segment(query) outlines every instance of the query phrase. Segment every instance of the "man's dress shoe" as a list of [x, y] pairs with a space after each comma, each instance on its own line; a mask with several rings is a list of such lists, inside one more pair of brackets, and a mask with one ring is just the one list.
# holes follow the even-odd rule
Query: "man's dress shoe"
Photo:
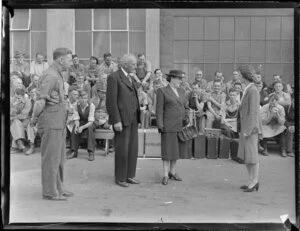
[[74, 196], [74, 193], [73, 192], [65, 191], [62, 193], [62, 196], [66, 197], [70, 197]]
[[139, 184], [141, 183], [137, 180], [133, 178], [128, 178], [127, 181], [127, 183], [134, 184]]
[[129, 184], [127, 182], [117, 181], [116, 180], [116, 184], [122, 187], [129, 187]]
[[77, 152], [76, 151], [72, 151], [67, 157], [67, 159], [77, 158]]

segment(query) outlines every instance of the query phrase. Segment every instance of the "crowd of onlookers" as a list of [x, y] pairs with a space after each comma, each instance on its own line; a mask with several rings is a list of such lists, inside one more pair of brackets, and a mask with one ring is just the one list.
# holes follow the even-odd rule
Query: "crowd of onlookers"
[[[87, 138], [87, 150], [93, 154], [96, 144], [94, 133], [96, 128], [112, 129], [108, 121], [108, 115], [105, 107], [107, 78], [110, 74], [118, 69], [118, 63], [113, 61], [111, 53], [105, 53], [100, 64], [97, 57], [91, 56], [87, 66], [80, 63], [77, 55], [73, 55], [73, 65], [69, 69], [61, 71], [64, 82], [64, 91], [66, 106], [68, 112], [67, 125], [67, 136], [70, 143], [70, 151], [68, 158], [76, 157], [82, 133], [84, 132]], [[204, 132], [205, 128], [216, 128], [221, 129], [223, 134], [231, 138], [238, 138], [237, 125], [238, 108], [242, 98], [245, 85], [242, 81], [238, 71], [233, 71], [231, 79], [225, 83], [223, 73], [217, 70], [212, 81], [208, 81], [203, 77], [203, 73], [200, 69], [195, 71], [194, 82], [189, 83], [186, 75], [181, 84], [186, 93], [186, 99], [191, 111], [191, 116], [195, 116], [196, 124], [199, 132]], [[38, 95], [39, 80], [42, 76], [43, 71], [49, 67], [48, 63], [44, 61], [44, 57], [41, 53], [36, 54], [36, 60], [29, 64], [24, 61], [24, 54], [16, 52], [10, 69], [11, 93], [11, 108], [10, 115], [11, 126], [12, 148], [24, 151], [28, 155], [34, 152], [34, 141], [37, 134], [37, 128], [29, 124], [35, 100]], [[293, 156], [294, 112], [294, 98], [293, 87], [279, 75], [273, 74], [273, 84], [268, 85], [264, 82], [259, 70], [255, 75], [257, 88], [260, 94], [260, 111], [263, 127], [263, 137], [260, 141], [259, 152], [264, 155], [268, 155], [267, 146], [267, 139], [275, 137], [281, 145], [281, 153], [282, 157]], [[138, 54], [136, 72], [131, 75], [134, 78], [140, 104], [141, 114], [141, 121], [140, 128], [146, 129], [150, 127], [155, 127], [156, 93], [158, 88], [163, 87], [168, 84], [161, 69], [152, 69], [151, 64], [146, 58], [144, 54]], [[114, 142], [110, 140], [110, 151], [113, 151]], [[28, 148], [25, 147], [24, 140], [28, 141]], [[89, 160], [93, 160], [94, 156], [90, 154]], [[100, 141], [99, 145], [103, 147], [104, 143]]]

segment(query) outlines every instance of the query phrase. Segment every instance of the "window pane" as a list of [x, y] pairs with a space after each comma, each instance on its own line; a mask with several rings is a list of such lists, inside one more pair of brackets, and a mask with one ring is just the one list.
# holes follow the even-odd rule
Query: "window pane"
[[111, 9], [111, 29], [116, 30], [126, 30], [127, 28], [127, 16], [126, 9]]
[[[110, 51], [110, 47], [109, 43], [110, 39], [109, 32], [94, 32], [93, 35], [93, 52], [94, 56], [101, 58], [103, 57], [103, 54]], [[113, 56], [116, 54], [112, 54]]]
[[251, 41], [251, 52], [250, 50], [251, 56], [251, 62], [261, 62], [261, 63], [265, 62], [265, 41]]
[[188, 63], [188, 42], [186, 41], [174, 41], [173, 45], [173, 55], [174, 63]]
[[130, 32], [129, 37], [129, 52], [136, 55], [139, 53], [145, 53], [145, 32]]
[[[196, 64], [189, 64], [189, 80], [191, 83], [194, 82], [195, 78], [195, 72], [198, 70], [202, 70], [203, 73], [204, 68], [204, 64], [202, 63], [198, 63]], [[205, 79], [205, 76], [204, 77]]]
[[188, 40], [188, 18], [186, 17], [175, 17], [174, 20], [174, 40]]
[[267, 56], [266, 61], [269, 62], [280, 62], [281, 53], [280, 48], [280, 41], [267, 41], [266, 44], [266, 52]]
[[265, 81], [268, 85], [272, 83], [273, 81], [273, 74], [277, 74], [282, 75], [281, 65], [279, 64], [265, 64]]
[[294, 64], [282, 64], [282, 75], [283, 79], [286, 83], [293, 84], [294, 84]]
[[219, 70], [219, 64], [217, 63], [215, 64], [204, 64], [204, 75], [206, 79], [208, 82], [213, 80], [214, 73]]
[[[91, 30], [91, 22], [92, 14], [91, 9], [75, 9], [75, 30]], [[100, 21], [101, 20], [94, 20], [96, 24], [96, 22]], [[94, 18], [96, 19], [96, 17]], [[96, 13], [96, 10], [95, 11]]]
[[267, 26], [266, 30], [267, 32], [266, 38], [268, 39], [272, 39], [279, 40], [280, 38], [280, 32], [281, 18], [279, 17], [267, 17], [266, 26]]
[[235, 35], [236, 39], [238, 39], [245, 40], [250, 39], [250, 17], [236, 17], [235, 25], [236, 30], [236, 34]]
[[204, 61], [203, 56], [203, 41], [189, 41], [189, 62], [192, 63], [197, 63], [202, 62]]
[[94, 9], [94, 29], [97, 30], [109, 30], [109, 9]]
[[111, 47], [112, 53], [114, 57], [119, 57], [123, 56], [123, 55], [128, 53], [128, 33], [126, 32], [112, 32], [111, 35]]
[[231, 64], [224, 63], [220, 64], [220, 67], [221, 65], [220, 70], [223, 74], [224, 78], [224, 82], [226, 83], [230, 80], [232, 79], [232, 74], [234, 70], [234, 65], [233, 63]]
[[145, 9], [129, 9], [129, 29], [132, 30], [145, 30], [145, 16], [146, 14]]
[[208, 40], [212, 39], [213, 40], [219, 40], [219, 18], [217, 17], [205, 17], [205, 39]]
[[29, 9], [17, 9], [16, 11], [15, 9], [15, 14], [12, 20], [12, 29], [30, 29], [28, 28], [29, 20]]
[[220, 41], [220, 61], [223, 62], [234, 62], [234, 41]]
[[91, 51], [92, 46], [91, 43], [91, 39], [92, 33], [90, 32], [76, 32], [75, 35], [75, 51], [79, 58], [89, 58], [92, 54], [92, 49]]
[[[178, 64], [174, 64], [174, 69], [181, 70], [185, 72], [187, 76], [188, 74], [188, 64], [176, 63]], [[167, 73], [169, 72], [164, 72]]]
[[265, 17], [251, 17], [251, 39], [260, 39], [265, 40]]
[[204, 58], [205, 62], [218, 62], [219, 60], [219, 41], [205, 41], [204, 46]]
[[282, 41], [281, 43], [282, 61], [285, 62], [293, 62], [294, 58], [294, 54], [293, 41]]
[[37, 30], [46, 31], [46, 20], [47, 18], [46, 9], [32, 9], [31, 12], [31, 29], [33, 30]]
[[31, 58], [34, 59], [36, 55], [36, 53], [40, 53], [44, 55], [45, 57], [47, 54], [47, 41], [46, 32], [32, 32], [31, 35]]
[[250, 60], [250, 41], [237, 41], [235, 42], [236, 56], [236, 62], [239, 63], [248, 63]]
[[203, 40], [204, 36], [203, 37], [204, 27], [204, 21], [203, 17], [190, 17], [189, 20], [189, 39], [192, 40]]
[[282, 17], [282, 39], [292, 39], [290, 40], [294, 39], [294, 21], [293, 17]]
[[220, 39], [229, 39], [233, 40], [234, 38], [234, 17], [220, 17]]
[[29, 33], [28, 31], [22, 32], [24, 31], [20, 32], [14, 31], [16, 32], [12, 32], [13, 34], [13, 54], [16, 51], [18, 51], [22, 53], [25, 53], [26, 59], [29, 58], [30, 53], [29, 48], [30, 46]]

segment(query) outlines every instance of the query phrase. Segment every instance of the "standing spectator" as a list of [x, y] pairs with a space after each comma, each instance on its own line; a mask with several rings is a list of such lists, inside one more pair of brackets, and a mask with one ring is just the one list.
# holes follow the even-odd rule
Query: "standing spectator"
[[76, 83], [74, 85], [78, 91], [79, 93], [84, 91], [87, 92], [89, 97], [90, 97], [91, 88], [89, 83], [86, 83], [84, 80], [84, 75], [83, 73], [79, 73], [78, 76]]
[[226, 93], [229, 94], [229, 90], [235, 86], [233, 85], [237, 82], [241, 83], [241, 86], [242, 86], [242, 91], [243, 91], [245, 87], [244, 83], [242, 83], [241, 82], [240, 75], [241, 74], [237, 71], [233, 71], [232, 79], [226, 83]]
[[292, 94], [291, 97], [292, 102], [290, 106], [288, 107], [285, 119], [286, 119], [284, 125], [287, 128], [281, 136], [281, 146], [282, 150], [281, 150], [283, 155], [286, 155], [287, 152], [287, 156], [294, 157], [293, 147], [295, 128], [295, 111], [294, 98], [294, 94]]
[[137, 61], [134, 55], [130, 54], [125, 54], [120, 60], [120, 69], [108, 77], [107, 88], [106, 103], [107, 111], [109, 115], [109, 122], [113, 125], [113, 129], [115, 133], [115, 181], [117, 185], [124, 187], [129, 187], [128, 183], [135, 184], [139, 184], [139, 181], [135, 179], [138, 150], [138, 123], [140, 123], [140, 108], [136, 89], [133, 83], [133, 77], [128, 73], [132, 73], [136, 69]]
[[149, 90], [150, 88], [150, 91], [153, 87], [154, 80], [155, 81], [157, 81], [157, 84], [159, 84], [163, 87], [168, 85], [168, 84], [167, 80], [163, 77], [163, 74], [161, 69], [155, 69], [154, 73], [155, 75], [155, 77], [153, 81], [150, 82]]
[[226, 93], [226, 84], [222, 81], [224, 81], [223, 73], [219, 71], [216, 71], [214, 75], [214, 80], [210, 81], [207, 85], [207, 89], [206, 89], [209, 93], [213, 91], [214, 89], [214, 81], [220, 81], [221, 85], [221, 91], [225, 93]]
[[282, 78], [279, 74], [273, 74], [273, 82], [269, 85], [268, 89], [268, 93], [270, 94], [274, 92], [275, 90], [274, 86], [276, 82], [281, 82], [283, 86], [283, 91], [286, 92], [287, 92], [287, 86], [284, 82]]
[[99, 62], [97, 58], [95, 56], [91, 56], [90, 59], [90, 63], [86, 66], [85, 70], [86, 78], [86, 82], [90, 84], [90, 87], [93, 87], [95, 83], [99, 80], [100, 80], [101, 74], [99, 66]]
[[143, 91], [141, 82], [136, 84], [136, 85], [138, 96], [140, 108], [140, 114], [141, 118], [140, 119], [141, 121], [140, 128], [144, 129], [149, 127], [150, 117], [149, 111], [148, 108], [148, 102], [147, 93]]
[[30, 83], [30, 65], [26, 62], [24, 60], [24, 54], [17, 51], [16, 50], [14, 58], [16, 59], [12, 64], [11, 62], [10, 71], [11, 73], [14, 72], [18, 75], [19, 78], [21, 78], [25, 87], [28, 87]]
[[145, 54], [141, 53], [137, 55], [138, 58], [137, 63], [136, 74], [140, 81], [141, 81], [142, 85], [144, 85], [148, 82], [150, 82], [150, 77], [152, 73], [152, 70], [150, 61], [146, 60]]
[[254, 76], [255, 78], [256, 84], [258, 82], [262, 82], [263, 86], [263, 88], [262, 89], [267, 92], [268, 92], [268, 87], [266, 83], [264, 82], [261, 74], [256, 73]]
[[32, 78], [32, 82], [30, 84], [27, 89], [27, 93], [28, 92], [32, 89], [34, 88], [38, 88], [39, 87], [39, 83], [40, 77], [39, 75], [33, 74]]
[[101, 63], [99, 67], [101, 75], [105, 75], [108, 76], [114, 72], [118, 70], [118, 65], [114, 62], [112, 61], [112, 57], [111, 53], [107, 52], [109, 53], [105, 53], [103, 56], [104, 61]]
[[185, 93], [180, 87], [181, 82], [183, 77], [182, 71], [176, 70], [171, 70], [167, 76], [168, 76], [169, 85], [166, 86], [157, 90], [157, 102], [156, 109], [157, 123], [158, 129], [161, 134], [161, 150], [163, 165], [164, 172], [164, 176], [162, 180], [163, 185], [168, 185], [168, 178], [178, 181], [182, 181], [182, 179], [177, 175], [176, 170], [176, 163], [179, 158], [180, 154], [180, 145], [185, 144], [179, 140], [178, 135], [182, 128], [189, 123], [189, 111]]
[[77, 55], [75, 53], [73, 56], [72, 54], [73, 65], [71, 65], [70, 70], [70, 77], [68, 81], [68, 82], [71, 86], [74, 82], [75, 84], [77, 80], [80, 75], [83, 75], [85, 79], [84, 72], [85, 74], [85, 68], [83, 64], [79, 62], [79, 59]]
[[92, 87], [91, 92], [91, 97], [93, 98], [98, 95], [97, 90], [102, 89], [104, 90], [104, 88], [106, 93], [107, 85], [107, 79], [101, 78], [101, 80], [97, 81], [97, 83]]
[[36, 53], [36, 60], [31, 62], [30, 69], [30, 73], [31, 75], [35, 75], [42, 76], [43, 71], [47, 69], [48, 67], [49, 69], [49, 67], [48, 63], [44, 61], [44, 56], [40, 53]]
[[185, 92], [186, 97], [188, 97], [189, 93], [193, 90], [192, 89], [188, 81], [188, 78], [185, 74], [185, 72], [182, 72], [182, 82], [181, 80], [180, 88], [184, 90]]
[[198, 83], [199, 83], [200, 90], [201, 89], [205, 91], [207, 87], [207, 80], [203, 78], [203, 74], [202, 70], [196, 70], [195, 75], [195, 82]]
[[32, 125], [35, 125], [38, 119], [38, 131], [41, 137], [42, 174], [42, 191], [43, 199], [52, 200], [67, 200], [66, 197], [73, 196], [74, 194], [65, 190], [63, 183], [65, 157], [66, 151], [66, 123], [67, 113], [64, 100], [64, 82], [62, 74], [62, 70], [70, 67], [72, 58], [72, 52], [66, 48], [56, 48], [53, 53], [53, 64], [48, 69], [44, 71], [40, 81], [39, 92], [40, 97], [36, 102], [33, 111], [31, 122]]
[[[284, 126], [285, 120], [285, 111], [283, 107], [278, 103], [279, 99], [279, 97], [275, 94], [271, 96], [270, 95], [269, 103], [263, 106], [260, 110], [260, 116], [262, 121], [262, 125], [263, 139], [260, 143], [263, 149], [261, 153], [266, 156], [268, 155], [266, 139], [264, 138], [268, 138], [275, 137], [280, 134], [284, 131], [286, 127]], [[281, 152], [282, 157], [286, 157], [286, 152]]]
[[213, 90], [208, 97], [207, 102], [208, 100], [207, 105], [208, 109], [206, 113], [207, 117], [206, 126], [206, 128], [211, 128], [213, 127], [218, 128], [219, 126], [213, 124], [218, 124], [221, 120], [221, 111], [226, 99], [226, 95], [221, 89], [221, 82], [220, 80], [216, 80], [214, 81]]
[[237, 98], [240, 102], [243, 95], [243, 92], [242, 83], [240, 82], [235, 82], [233, 88], [237, 93]]
[[283, 91], [283, 89], [284, 87], [282, 82], [278, 81], [276, 83], [275, 81], [273, 85], [274, 91], [271, 95], [274, 94], [278, 96], [278, 103], [285, 108], [285, 111], [291, 104], [291, 98], [290, 94]]
[[95, 159], [94, 155], [95, 147], [95, 136], [93, 126], [92, 127], [94, 120], [95, 106], [94, 104], [89, 102], [89, 100], [88, 93], [83, 91], [80, 94], [77, 104], [74, 108], [74, 116], [75, 126], [71, 134], [71, 151], [70, 155], [67, 156], [67, 159], [76, 158], [78, 154], [78, 152], [80, 141], [84, 133], [86, 135], [87, 139], [87, 145], [88, 155], [89, 153], [88, 159], [89, 161], [93, 161]]
[[[23, 152], [25, 152], [26, 147], [24, 145], [23, 141], [25, 138], [25, 130], [28, 130], [29, 122], [28, 115], [30, 111], [31, 107], [31, 100], [26, 97], [25, 96], [25, 92], [23, 88], [17, 88], [15, 91], [14, 95], [11, 99], [10, 106], [11, 110], [10, 111], [10, 130], [12, 137], [12, 148], [14, 149], [18, 148], [19, 149]], [[35, 143], [34, 142], [34, 137], [28, 136], [32, 133], [28, 132], [27, 134], [31, 144]], [[32, 154], [27, 152], [24, 154]]]
[[163, 87], [165, 87], [159, 79], [157, 79], [153, 81], [153, 88], [152, 88], [148, 91], [147, 96], [148, 106], [150, 114], [150, 117], [156, 115], [156, 109], [157, 93], [157, 89]]
[[268, 103], [269, 101], [269, 97], [266, 89], [263, 89], [263, 83], [261, 82], [256, 82], [256, 86], [259, 92], [260, 96], [260, 106], [262, 106]]

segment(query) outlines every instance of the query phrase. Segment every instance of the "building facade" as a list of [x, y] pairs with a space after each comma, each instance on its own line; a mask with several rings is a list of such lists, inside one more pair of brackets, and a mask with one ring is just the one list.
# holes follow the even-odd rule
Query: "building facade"
[[11, 54], [12, 60], [14, 51], [26, 52], [28, 60], [33, 60], [37, 51], [46, 54], [48, 62], [52, 62], [52, 52], [56, 47], [66, 46], [79, 56], [81, 62], [86, 63], [91, 55], [101, 58], [104, 52], [111, 52], [115, 60], [125, 53], [145, 53], [147, 58], [152, 62], [153, 69], [160, 68], [165, 72], [175, 68], [182, 69], [187, 73], [190, 83], [194, 78], [194, 74], [197, 69], [203, 70], [205, 76], [209, 81], [217, 70], [223, 72], [226, 80], [230, 79], [233, 71], [238, 65], [244, 63], [251, 64], [257, 69], [261, 65], [261, 71], [267, 83], [271, 83], [273, 74], [281, 74], [286, 82], [294, 82], [294, 9], [285, 9], [280, 9], [21, 9], [15, 10], [15, 16], [11, 23]]

